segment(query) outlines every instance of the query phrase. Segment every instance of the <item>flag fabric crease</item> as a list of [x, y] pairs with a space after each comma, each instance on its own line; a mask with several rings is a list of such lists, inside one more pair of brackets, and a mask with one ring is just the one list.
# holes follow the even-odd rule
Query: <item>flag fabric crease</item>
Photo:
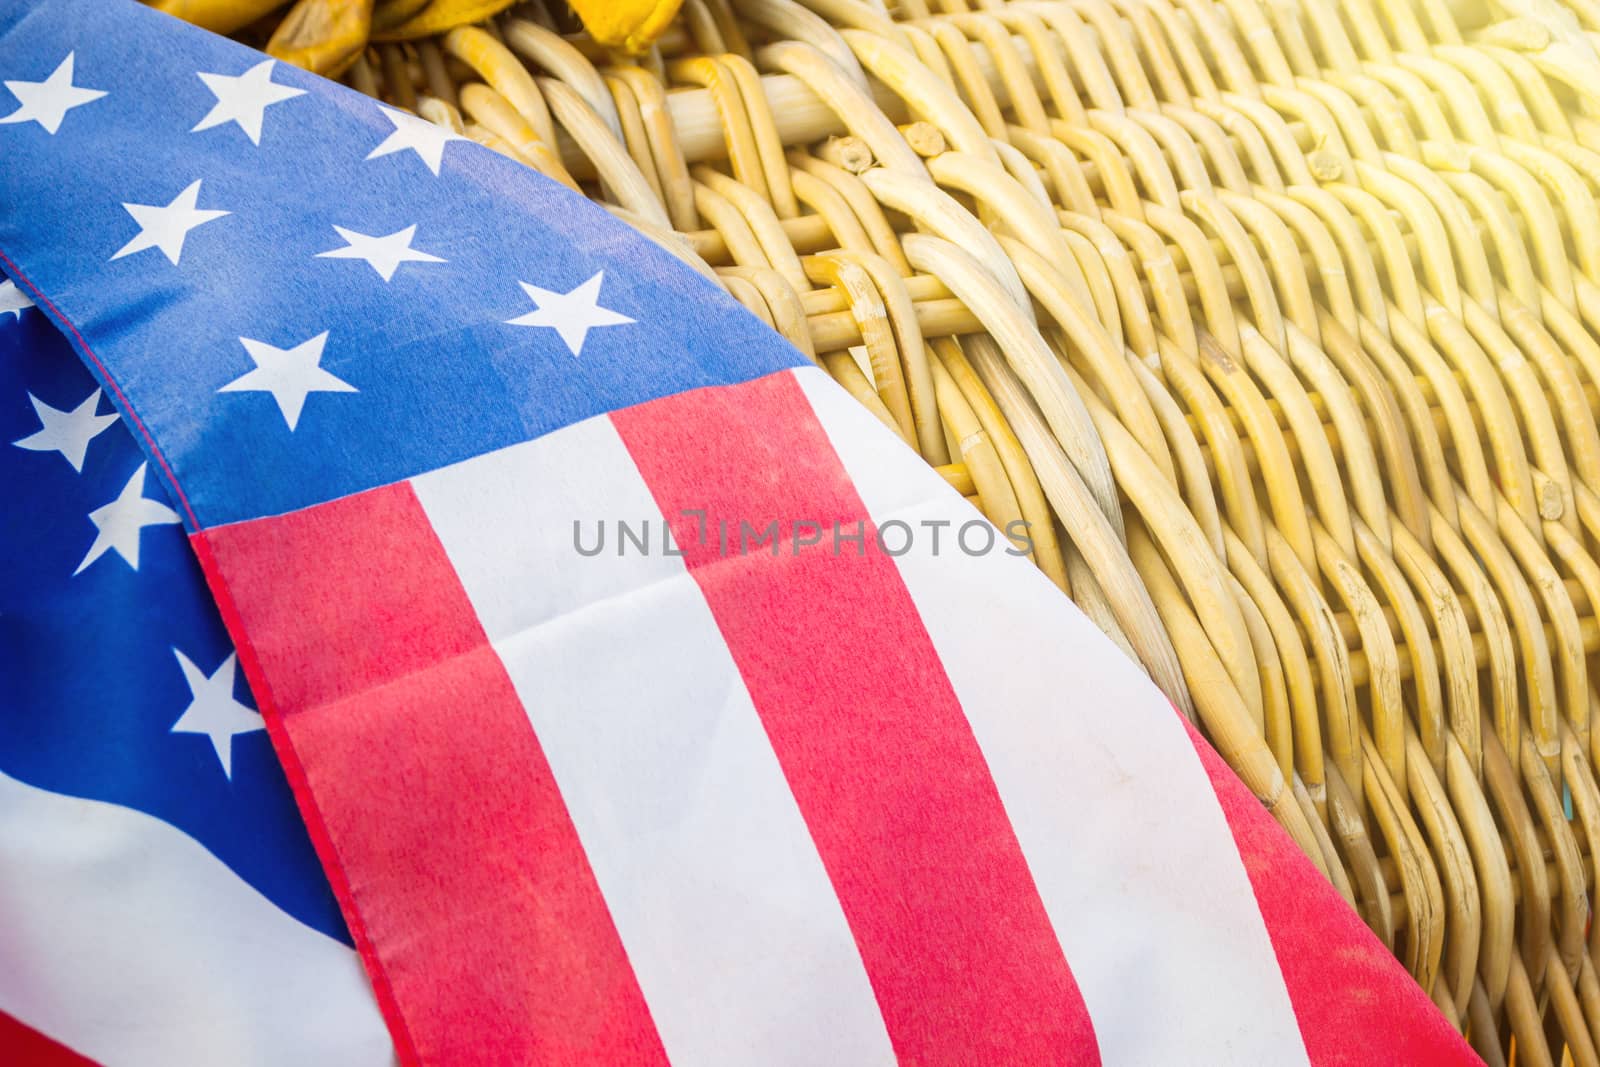
[[[292, 1062], [257, 1042], [296, 1039], [412, 1063], [1446, 1064], [1475, 1060], [1442, 1016], [1164, 697], [996, 530], [800, 354], [692, 270], [579, 196], [459, 136], [129, 2], [51, 1], [0, 3], [0, 267], [14, 284], [0, 328], [7, 574], [0, 629], [22, 697], [0, 729], [0, 1010], [50, 1041], [106, 1063]], [[169, 951], [208, 954], [239, 988], [227, 1003], [155, 988]], [[154, 864], [147, 837], [184, 856], [128, 882], [70, 849], [127, 847]], [[119, 956], [93, 937], [62, 953], [66, 909], [102, 909], [107, 928], [145, 939]], [[202, 1017], [163, 1032], [190, 1051], [136, 1044], [165, 1011]], [[82, 987], [118, 1005], [72, 1014]], [[182, 906], [193, 921], [162, 928], [160, 909]], [[196, 559], [222, 624], [198, 594]]]

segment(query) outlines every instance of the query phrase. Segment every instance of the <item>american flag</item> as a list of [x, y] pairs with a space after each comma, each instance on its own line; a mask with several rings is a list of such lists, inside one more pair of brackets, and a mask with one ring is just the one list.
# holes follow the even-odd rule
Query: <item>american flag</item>
[[450, 132], [122, 0], [0, 4], [0, 309], [4, 714], [0, 726], [0, 1043], [118, 1063], [734, 1064], [1463, 1063], [1473, 1054], [1222, 762], [1152, 686], [1024, 559], [954, 540], [984, 520], [824, 374], [696, 273], [586, 200]]

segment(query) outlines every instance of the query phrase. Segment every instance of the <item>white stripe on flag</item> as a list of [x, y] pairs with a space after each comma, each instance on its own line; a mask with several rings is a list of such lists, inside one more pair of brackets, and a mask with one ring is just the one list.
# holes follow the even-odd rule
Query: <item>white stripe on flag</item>
[[[894, 1055], [852, 934], [764, 730], [701, 592], [680, 559], [662, 554], [663, 518], [609, 419], [598, 417], [520, 445], [415, 478], [412, 484], [534, 726], [671, 1060], [687, 1064], [890, 1064]], [[650, 523], [650, 551], [617, 555], [616, 520]], [[600, 520], [608, 527], [605, 552], [587, 559], [574, 548], [574, 519], [590, 547]], [[506, 486], [538, 487], [525, 493], [507, 493]]]
[[393, 1063], [392, 1046], [355, 952], [292, 918], [262, 897], [194, 840], [165, 822], [125, 807], [43, 791], [0, 773], [0, 975], [0, 1010], [80, 1053], [110, 1065], [233, 1064], [303, 1064], [380, 1065]]
[[[1029, 563], [1006, 554], [1003, 537], [992, 552], [969, 557], [956, 542], [960, 526], [981, 516], [818, 369], [794, 371], [877, 525], [896, 518], [912, 526], [912, 547], [897, 563], [984, 753], [1091, 1017], [1105, 1064], [1268, 1063], [1285, 1067], [1308, 1062], [1293, 1010], [1237, 848], [1198, 758], [1173, 708], [1131, 663]], [[936, 555], [924, 520], [949, 520]], [[896, 527], [888, 542], [897, 551], [903, 538]], [[977, 550], [985, 543], [974, 529], [968, 542]]]

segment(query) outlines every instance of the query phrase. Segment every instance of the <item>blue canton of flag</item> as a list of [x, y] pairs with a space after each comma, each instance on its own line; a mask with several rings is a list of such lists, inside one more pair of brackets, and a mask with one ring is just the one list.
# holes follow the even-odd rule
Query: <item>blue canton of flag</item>
[[[216, 1050], [228, 1062], [284, 1062], [279, 1055], [341, 1052], [370, 1063], [387, 1060], [385, 1037], [335, 903], [179, 520], [133, 437], [67, 342], [9, 279], [0, 280], [0, 611], [0, 908], [0, 1010], [109, 1062], [190, 1062], [198, 1049]], [[270, 1013], [267, 1003], [288, 996], [316, 1022]]]
[[288, 914], [329, 936], [350, 943], [221, 621], [172, 507], [131, 434], [61, 335], [37, 312], [19, 310], [0, 318], [0, 473], [9, 511], [0, 532], [0, 558], [6, 562], [0, 604], [0, 671], [6, 678], [7, 715], [0, 719], [0, 772], [41, 789], [133, 807], [182, 829]]

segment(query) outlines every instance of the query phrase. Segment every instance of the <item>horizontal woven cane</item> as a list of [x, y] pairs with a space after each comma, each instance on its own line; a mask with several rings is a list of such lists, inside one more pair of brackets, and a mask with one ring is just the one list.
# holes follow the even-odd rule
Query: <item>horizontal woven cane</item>
[[1600, 928], [1590, 927], [1600, 833], [1593, 661], [1600, 639], [1600, 8], [1594, 0], [1299, 0], [1035, 0], [967, 5], [960, 0], [686, 0], [677, 20], [639, 56], [601, 48], [566, 15], [536, 3], [388, 0], [376, 6], [301, 0], [283, 21], [250, 22], [276, 4], [169, 6], [251, 9], [223, 29], [466, 135], [594, 198], [715, 281], [824, 368], [996, 524], [1029, 523], [1033, 561], [1168, 693], [1490, 1063], [1600, 1065]]

